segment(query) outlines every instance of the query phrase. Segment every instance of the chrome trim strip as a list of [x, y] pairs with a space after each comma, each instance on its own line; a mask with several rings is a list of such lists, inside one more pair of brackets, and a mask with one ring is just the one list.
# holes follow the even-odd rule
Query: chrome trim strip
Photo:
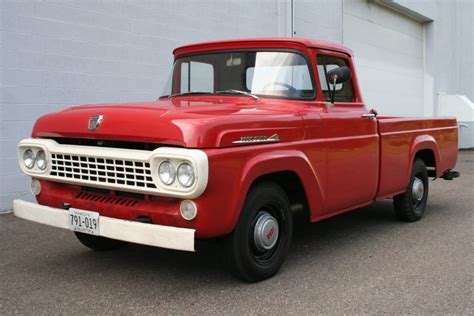
[[280, 140], [279, 135], [277, 134], [272, 134], [274, 135], [268, 137], [266, 136], [249, 136], [241, 137], [240, 140], [231, 142], [234, 144], [247, 144], [258, 143], [275, 142], [279, 142]]

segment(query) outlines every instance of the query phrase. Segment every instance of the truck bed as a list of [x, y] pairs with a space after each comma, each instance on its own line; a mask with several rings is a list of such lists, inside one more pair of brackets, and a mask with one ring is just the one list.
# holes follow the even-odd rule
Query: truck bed
[[[433, 158], [427, 160], [432, 162], [427, 165], [431, 176], [440, 177], [446, 172], [454, 168], [457, 157], [457, 145], [458, 129], [456, 119], [450, 118], [415, 118], [384, 116], [378, 116], [377, 118], [380, 137], [380, 167], [378, 199], [386, 198], [406, 190], [410, 175], [412, 162], [417, 151], [423, 149], [421, 154]], [[408, 171], [400, 174], [400, 170]]]

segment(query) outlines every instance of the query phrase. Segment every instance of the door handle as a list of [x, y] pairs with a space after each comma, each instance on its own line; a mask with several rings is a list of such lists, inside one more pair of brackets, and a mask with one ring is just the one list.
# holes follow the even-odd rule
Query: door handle
[[365, 113], [361, 115], [361, 117], [370, 119], [372, 119], [370, 120], [375, 119], [378, 114], [377, 110], [373, 109], [372, 109], [368, 112], [370, 113]]

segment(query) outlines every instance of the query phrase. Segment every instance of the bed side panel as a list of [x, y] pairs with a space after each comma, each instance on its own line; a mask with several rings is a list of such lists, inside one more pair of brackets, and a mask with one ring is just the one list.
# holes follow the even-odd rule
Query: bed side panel
[[377, 199], [385, 198], [399, 193], [405, 191], [408, 184], [413, 160], [416, 154], [419, 150], [428, 149], [432, 150], [435, 156], [436, 162], [436, 173], [437, 177], [441, 176], [446, 171], [454, 168], [457, 157], [457, 126], [455, 118], [379, 118], [379, 130], [381, 137], [381, 164], [379, 190], [377, 195]]

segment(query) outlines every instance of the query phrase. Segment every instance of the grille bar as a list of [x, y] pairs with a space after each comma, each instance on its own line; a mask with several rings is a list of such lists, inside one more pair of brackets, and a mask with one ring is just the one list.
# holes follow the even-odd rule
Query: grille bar
[[151, 174], [151, 168], [149, 162], [144, 162], [132, 160], [111, 158], [92, 157], [83, 155], [71, 154], [65, 154], [51, 153], [51, 169], [50, 176], [65, 179], [75, 179], [89, 181], [106, 184], [116, 184], [123, 185], [130, 188], [145, 188], [156, 189], [156, 185], [153, 181]]

